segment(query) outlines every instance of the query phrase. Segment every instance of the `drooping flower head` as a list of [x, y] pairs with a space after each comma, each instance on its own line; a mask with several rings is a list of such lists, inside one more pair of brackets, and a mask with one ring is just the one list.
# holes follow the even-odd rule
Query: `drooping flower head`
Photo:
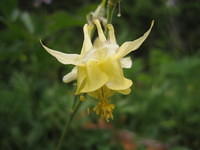
[[112, 112], [114, 108], [114, 105], [109, 103], [109, 97], [114, 93], [118, 93], [127, 94], [131, 92], [130, 88], [132, 84], [131, 80], [124, 77], [123, 70], [122, 68], [130, 68], [132, 64], [130, 57], [124, 57], [131, 52], [139, 48], [149, 34], [153, 26], [154, 22], [153, 20], [151, 26], [149, 29], [144, 35], [137, 39], [133, 41], [129, 41], [124, 43], [120, 46], [117, 44], [114, 31], [112, 24], [107, 24], [108, 35], [107, 39], [104, 33], [99, 20], [95, 20], [94, 23], [97, 30], [98, 36], [92, 44], [91, 36], [91, 32], [93, 29], [93, 25], [85, 24], [83, 28], [84, 35], [84, 39], [82, 49], [80, 54], [67, 54], [56, 51], [49, 48], [42, 44], [45, 49], [60, 62], [64, 64], [70, 64], [75, 65], [71, 72], [63, 77], [63, 82], [67, 83], [77, 79], [77, 86], [75, 94], [80, 95], [78, 94], [86, 93], [91, 96], [99, 100], [99, 103], [95, 106], [93, 110], [104, 119], [108, 120], [113, 118]]

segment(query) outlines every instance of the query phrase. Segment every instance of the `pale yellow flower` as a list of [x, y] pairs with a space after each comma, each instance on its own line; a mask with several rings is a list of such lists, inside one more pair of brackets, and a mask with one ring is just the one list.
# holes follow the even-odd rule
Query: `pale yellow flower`
[[126, 42], [119, 46], [116, 41], [113, 25], [109, 24], [107, 25], [108, 33], [108, 38], [105, 36], [100, 23], [98, 19], [93, 22], [96, 26], [98, 34], [98, 37], [93, 44], [91, 38], [91, 32], [94, 26], [92, 25], [85, 24], [83, 28], [84, 36], [84, 40], [81, 52], [80, 54], [67, 54], [56, 51], [49, 48], [42, 44], [45, 49], [60, 62], [64, 64], [70, 64], [75, 65], [71, 72], [63, 77], [63, 82], [67, 83], [77, 79], [77, 85], [76, 94], [87, 93], [92, 96], [100, 100], [99, 104], [93, 110], [98, 114], [99, 114], [105, 119], [113, 118], [112, 113], [113, 108], [114, 110], [114, 105], [108, 103], [108, 97], [112, 95], [113, 92], [118, 92], [124, 94], [130, 93], [130, 88], [132, 84], [131, 80], [124, 77], [122, 68], [130, 68], [132, 64], [130, 57], [124, 57], [131, 52], [138, 49], [147, 37], [153, 26], [154, 22], [153, 20], [151, 26], [145, 34], [136, 40]]

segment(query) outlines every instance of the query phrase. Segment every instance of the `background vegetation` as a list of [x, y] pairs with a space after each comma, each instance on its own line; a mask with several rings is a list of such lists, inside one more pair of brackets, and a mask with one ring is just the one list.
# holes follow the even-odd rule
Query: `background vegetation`
[[[149, 37], [139, 50], [131, 54], [134, 61], [132, 69], [126, 71], [126, 76], [130, 78], [134, 81], [133, 92], [128, 96], [122, 96], [118, 95], [113, 98], [113, 101], [117, 106], [114, 113], [115, 119], [109, 123], [98, 120], [98, 117], [93, 114], [87, 115], [86, 108], [90, 106], [92, 101], [86, 101], [73, 122], [70, 132], [65, 138], [62, 149], [87, 150], [162, 150], [166, 149], [173, 150], [197, 150], [200, 146], [200, 77], [200, 41], [200, 31], [199, 24], [200, 4], [198, 0], [189, 1], [185, 0], [122, 0], [121, 5], [122, 17], [118, 18], [115, 13], [113, 23], [115, 26], [119, 43], [129, 40], [135, 39], [145, 32], [149, 26], [152, 19], [155, 19], [155, 25]], [[83, 38], [82, 31], [82, 26], [86, 21], [85, 17], [87, 13], [95, 9], [100, 0], [75, 0], [71, 1], [67, 0], [63, 1], [55, 0], [1, 0], [0, 5], [0, 149], [5, 150], [54, 150], [60, 136], [63, 130], [66, 120], [69, 116], [73, 100], [73, 84], [64, 84], [62, 81], [62, 76], [70, 71], [71, 67], [65, 66], [60, 64], [42, 49], [38, 39], [44, 39], [47, 44], [52, 48], [67, 52], [76, 53], [80, 51]]]

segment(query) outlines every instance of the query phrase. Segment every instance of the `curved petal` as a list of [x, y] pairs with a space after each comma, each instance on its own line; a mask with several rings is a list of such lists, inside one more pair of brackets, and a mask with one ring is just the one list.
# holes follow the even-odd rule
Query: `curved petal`
[[132, 64], [132, 62], [131, 57], [124, 57], [126, 58], [122, 58], [120, 61], [122, 68], [131, 68]]
[[124, 90], [128, 88], [132, 85], [132, 81], [128, 79], [125, 78], [123, 74], [122, 67], [121, 69], [120, 63], [119, 61], [115, 59], [110, 58], [101, 63], [101, 67], [102, 69], [107, 75], [109, 79], [107, 83], [106, 82], [106, 86], [110, 89], [115, 90]]
[[77, 69], [78, 69], [77, 80], [77, 86], [75, 94], [80, 94], [81, 92], [81, 91], [85, 85], [86, 83], [86, 66], [78, 66]]
[[129, 89], [121, 90], [117, 91], [122, 94], [126, 95], [130, 94], [131, 90], [131, 88], [127, 88]]
[[99, 38], [102, 42], [106, 41], [106, 38], [103, 31], [100, 23], [98, 19], [94, 21], [95, 25], [96, 25]]
[[49, 53], [57, 59], [60, 63], [65, 64], [71, 64], [75, 65], [79, 64], [80, 56], [81, 55], [75, 54], [67, 54], [57, 51], [54, 50], [47, 47], [40, 41], [43, 48]]
[[74, 67], [71, 72], [70, 72], [63, 77], [63, 82], [68, 83], [76, 79], [77, 77], [77, 67]]
[[85, 93], [91, 92], [96, 90], [102, 87], [108, 80], [108, 79], [107, 75], [103, 72], [102, 71], [99, 66], [98, 62], [94, 61], [89, 61], [86, 65], [85, 67], [78, 67], [78, 81], [76, 94]]
[[113, 92], [110, 88], [109, 90], [106, 86], [103, 86], [103, 87], [93, 92], [88, 93], [89, 96], [90, 94], [90, 96], [95, 98], [98, 99], [103, 99], [111, 97], [114, 93], [114, 90]]
[[110, 42], [115, 43], [116, 43], [115, 33], [114, 32], [114, 28], [112, 24], [109, 24], [107, 25], [109, 37]]
[[131, 52], [137, 49], [138, 49], [148, 36], [154, 24], [154, 22], [153, 20], [149, 29], [146, 33], [143, 33], [145, 34], [136, 40], [127, 42], [126, 42], [120, 46], [120, 48], [118, 50], [117, 55], [116, 53], [117, 58], [121, 58], [125, 56]]
[[84, 36], [83, 47], [82, 45], [81, 55], [84, 55], [86, 52], [92, 48], [92, 44], [90, 34], [92, 33], [90, 33], [93, 27], [93, 25], [91, 25], [85, 24], [83, 28]]
[[103, 46], [104, 42], [101, 42], [99, 38], [97, 37], [94, 41], [93, 45], [95, 49], [96, 48], [99, 48]]

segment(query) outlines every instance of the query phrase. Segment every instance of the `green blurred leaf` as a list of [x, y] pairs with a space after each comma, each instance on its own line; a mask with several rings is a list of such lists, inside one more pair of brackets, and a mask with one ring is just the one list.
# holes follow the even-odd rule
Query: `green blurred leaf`
[[30, 13], [25, 12], [21, 13], [21, 17], [20, 15], [22, 21], [27, 29], [30, 33], [34, 33], [34, 25], [32, 21], [31, 16], [28, 14]]
[[77, 16], [74, 16], [70, 15], [66, 12], [62, 11], [58, 11], [53, 14], [49, 16], [48, 16], [46, 24], [46, 28], [50, 33], [48, 34], [53, 34], [53, 33], [61, 30], [62, 29], [72, 27], [78, 26], [82, 26], [84, 23], [84, 19]]
[[9, 19], [10, 19], [11, 14], [13, 11], [13, 10], [17, 8], [18, 1], [16, 0], [1, 0], [0, 5], [0, 13], [1, 11], [4, 15], [5, 16]]

